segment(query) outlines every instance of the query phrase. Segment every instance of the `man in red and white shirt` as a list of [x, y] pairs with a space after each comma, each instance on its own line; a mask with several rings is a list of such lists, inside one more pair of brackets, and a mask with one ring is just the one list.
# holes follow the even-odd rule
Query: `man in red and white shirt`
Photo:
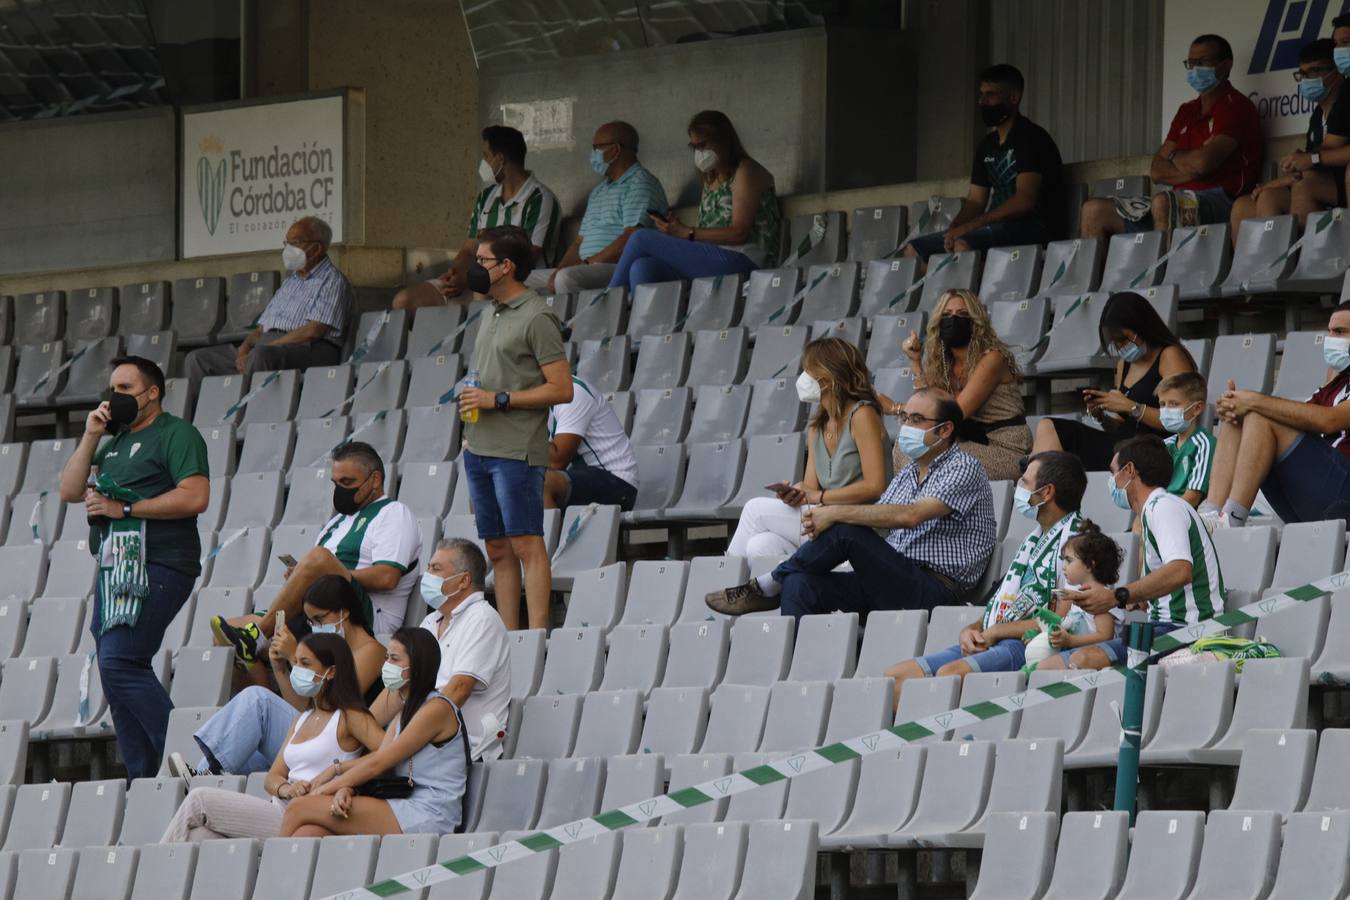
[[1086, 239], [1151, 229], [1169, 231], [1175, 227], [1228, 222], [1234, 200], [1250, 192], [1258, 182], [1264, 155], [1264, 140], [1259, 115], [1254, 103], [1228, 80], [1234, 63], [1231, 44], [1221, 36], [1208, 34], [1197, 37], [1191, 44], [1185, 65], [1187, 82], [1200, 96], [1179, 106], [1164, 141], [1152, 160], [1149, 174], [1155, 188], [1161, 188], [1150, 197], [1111, 197], [1090, 199], [1082, 206], [1081, 233]]

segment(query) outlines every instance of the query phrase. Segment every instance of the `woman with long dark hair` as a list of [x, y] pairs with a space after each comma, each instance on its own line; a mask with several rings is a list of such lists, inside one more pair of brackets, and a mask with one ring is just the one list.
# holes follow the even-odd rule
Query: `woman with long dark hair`
[[755, 269], [772, 267], [777, 261], [781, 237], [781, 214], [772, 175], [746, 152], [730, 119], [721, 111], [705, 110], [693, 116], [687, 128], [694, 167], [699, 171], [703, 185], [696, 224], [691, 227], [674, 218], [651, 217], [654, 228], [635, 231], [627, 243], [609, 285], [635, 288], [638, 284], [731, 274], [746, 274]]
[[215, 788], [197, 788], [190, 791], [164, 833], [162, 843], [238, 837], [267, 838], [278, 836], [286, 803], [309, 793], [340, 772], [343, 764], [355, 759], [366, 749], [379, 746], [380, 728], [369, 713], [355, 677], [355, 667], [350, 649], [342, 638], [331, 634], [310, 634], [296, 647], [296, 662], [288, 676], [297, 695], [305, 698], [306, 706], [288, 730], [282, 749], [272, 761], [265, 784], [269, 800]]
[[1131, 292], [1113, 293], [1102, 310], [1099, 322], [1100, 344], [1118, 360], [1112, 390], [1085, 389], [1083, 393], [1086, 410], [1101, 426], [1100, 430], [1070, 419], [1046, 418], [1038, 423], [1032, 452], [1063, 449], [1078, 456], [1090, 472], [1108, 469], [1117, 442], [1142, 433], [1168, 437], [1161, 423], [1157, 386], [1162, 379], [1181, 372], [1196, 372], [1194, 359], [1144, 296]]
[[[452, 833], [461, 822], [469, 753], [458, 711], [450, 700], [436, 689], [435, 682], [440, 662], [440, 645], [430, 631], [418, 627], [397, 630], [389, 644], [382, 676], [387, 690], [398, 693], [404, 704], [401, 713], [389, 725], [379, 749], [355, 762], [315, 791], [288, 806], [281, 828], [282, 836], [297, 837], [342, 834]], [[361, 794], [359, 788], [387, 772], [411, 788], [408, 796], [389, 799]]]

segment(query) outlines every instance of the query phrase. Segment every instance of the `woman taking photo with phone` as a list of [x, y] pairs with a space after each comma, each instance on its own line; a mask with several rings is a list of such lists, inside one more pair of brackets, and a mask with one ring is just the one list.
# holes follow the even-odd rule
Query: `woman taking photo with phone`
[[826, 337], [809, 342], [802, 353], [802, 372], [796, 386], [800, 401], [818, 404], [808, 426], [805, 477], [794, 485], [781, 482], [765, 487], [777, 496], [751, 499], [746, 505], [728, 547], [728, 554], [746, 557], [791, 555], [802, 543], [800, 512], [804, 506], [869, 504], [875, 502], [890, 481], [887, 437], [863, 355], [857, 346], [843, 339]]

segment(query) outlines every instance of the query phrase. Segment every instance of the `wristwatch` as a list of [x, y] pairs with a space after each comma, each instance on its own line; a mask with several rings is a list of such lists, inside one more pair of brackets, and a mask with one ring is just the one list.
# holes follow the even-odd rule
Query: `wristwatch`
[[1124, 610], [1132, 597], [1128, 588], [1122, 586], [1115, 589], [1114, 593], [1117, 607]]
[[1136, 402], [1128, 414], [1137, 421], [1142, 419], [1145, 406], [1140, 402]]
[[495, 408], [500, 411], [508, 411], [510, 408], [510, 393], [506, 391], [500, 391], [495, 396]]
[[1312, 152], [1310, 155], [1310, 160], [1311, 164], [1315, 167], [1320, 165], [1321, 159], [1320, 152]]
[[132, 503], [124, 503], [122, 506], [122, 512], [124, 517], [128, 518], [132, 517]]

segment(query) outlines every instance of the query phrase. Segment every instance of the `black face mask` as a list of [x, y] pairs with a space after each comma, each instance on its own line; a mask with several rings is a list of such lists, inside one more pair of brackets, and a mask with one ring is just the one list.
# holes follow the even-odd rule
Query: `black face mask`
[[354, 515], [360, 510], [361, 506], [356, 500], [356, 495], [361, 488], [368, 481], [369, 477], [353, 487], [345, 487], [334, 482], [333, 495], [333, 506], [336, 512], [343, 515]]
[[469, 289], [477, 294], [487, 294], [492, 286], [491, 276], [487, 268], [475, 262], [468, 269], [466, 275], [466, 283]]
[[1011, 115], [1011, 109], [1005, 105], [991, 106], [982, 106], [980, 108], [981, 117], [984, 125], [988, 127], [995, 127], [1003, 123]]
[[966, 347], [971, 341], [973, 325], [971, 319], [967, 317], [952, 315], [948, 315], [939, 318], [939, 337], [948, 347], [959, 348]]
[[136, 398], [140, 395], [112, 392], [106, 397], [109, 404], [109, 420], [106, 426], [107, 434], [116, 435], [134, 423], [140, 412], [140, 407]]

